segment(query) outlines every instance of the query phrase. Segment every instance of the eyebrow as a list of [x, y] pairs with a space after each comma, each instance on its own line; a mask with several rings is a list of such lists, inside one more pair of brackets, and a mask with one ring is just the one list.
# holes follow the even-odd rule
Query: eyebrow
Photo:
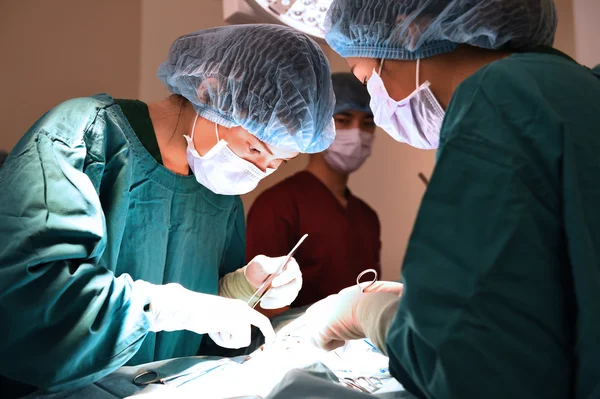
[[259, 146], [263, 149], [270, 155], [274, 155], [270, 149], [260, 140], [254, 136], [253, 135], [253, 139], [255, 142], [254, 146]]
[[[255, 137], [253, 137], [253, 138], [257, 144], [258, 143], [268, 154], [273, 155], [274, 155], [272, 152], [262, 141]], [[287, 161], [289, 161], [299, 156], [299, 154], [289, 158], [277, 158]]]

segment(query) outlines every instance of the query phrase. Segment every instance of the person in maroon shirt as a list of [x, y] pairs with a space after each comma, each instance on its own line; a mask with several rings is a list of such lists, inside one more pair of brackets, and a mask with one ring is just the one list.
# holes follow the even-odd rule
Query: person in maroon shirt
[[[380, 272], [380, 225], [377, 213], [363, 201], [352, 194], [347, 187], [349, 175], [360, 167], [370, 154], [374, 137], [375, 126], [369, 104], [370, 98], [366, 88], [349, 73], [338, 73], [332, 75], [336, 101], [334, 116], [336, 128], [336, 139], [327, 151], [312, 155], [305, 170], [294, 175], [262, 193], [256, 200], [250, 210], [247, 222], [247, 260], [259, 254], [274, 256], [289, 252], [304, 233], [309, 235], [294, 256], [300, 266], [303, 277], [303, 287], [291, 307], [299, 307], [311, 304], [355, 283], [357, 276], [361, 271], [371, 268]], [[278, 311], [263, 312], [271, 317], [289, 308]]]

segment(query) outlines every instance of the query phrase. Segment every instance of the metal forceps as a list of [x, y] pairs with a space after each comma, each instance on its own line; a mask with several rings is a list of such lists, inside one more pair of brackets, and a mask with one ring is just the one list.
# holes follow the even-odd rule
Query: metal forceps
[[[368, 377], [362, 376], [357, 377], [345, 377], [341, 379], [341, 382], [352, 388], [369, 394], [374, 392], [383, 386], [383, 382], [380, 378], [373, 376]], [[363, 380], [366, 384], [360, 384]]]
[[304, 234], [298, 242], [286, 257], [279, 267], [277, 268], [275, 272], [268, 276], [248, 301], [248, 305], [252, 308], [255, 308], [258, 303], [260, 302], [263, 297], [271, 288], [271, 284], [274, 279], [281, 273], [296, 251], [300, 245], [308, 236], [308, 234]]
[[141, 387], [156, 383], [165, 385], [171, 383], [171, 382], [184, 377], [189, 377], [182, 379], [185, 381], [179, 385], [206, 374], [223, 366], [224, 362], [219, 362], [216, 364], [209, 368], [201, 367], [193, 367], [183, 372], [172, 375], [169, 375], [165, 377], [161, 377], [157, 371], [153, 370], [141, 370], [135, 375], [132, 382], [136, 385]]
[[[357, 284], [362, 292], [373, 285], [378, 279], [378, 274], [376, 270], [374, 269], [368, 269], [366, 270], [365, 270], [359, 274], [356, 280]], [[374, 276], [372, 280], [366, 285], [361, 285], [361, 278], [367, 274], [372, 272]]]

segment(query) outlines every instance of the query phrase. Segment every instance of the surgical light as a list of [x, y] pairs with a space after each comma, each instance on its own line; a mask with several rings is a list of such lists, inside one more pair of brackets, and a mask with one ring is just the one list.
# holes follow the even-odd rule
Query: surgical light
[[323, 39], [325, 34], [324, 29], [324, 25], [325, 15], [328, 10], [332, 0], [246, 0], [249, 5], [256, 11], [264, 14], [267, 13], [271, 18], [275, 18], [279, 22], [301, 31], [316, 38]]

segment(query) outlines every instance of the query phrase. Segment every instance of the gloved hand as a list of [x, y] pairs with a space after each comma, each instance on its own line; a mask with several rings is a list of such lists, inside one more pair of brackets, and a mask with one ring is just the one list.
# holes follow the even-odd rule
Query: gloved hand
[[[302, 286], [302, 274], [298, 264], [294, 258], [291, 258], [282, 272], [272, 282], [270, 291], [261, 299], [260, 306], [264, 309], [277, 309], [291, 304], [296, 298]], [[285, 259], [285, 257], [272, 258], [262, 255], [257, 255], [244, 269], [244, 275], [248, 281], [256, 290], [270, 274], [274, 273]]]
[[[316, 303], [307, 309], [306, 313], [301, 317], [303, 321], [295, 325], [304, 323], [304, 332], [315, 345], [323, 349], [332, 350], [344, 345], [344, 341], [369, 337], [376, 346], [385, 352], [385, 339], [389, 325], [394, 317], [403, 289], [403, 284], [392, 282], [376, 282], [362, 292], [357, 285], [349, 287]], [[278, 334], [285, 334], [284, 328]], [[363, 283], [362, 287], [366, 287], [369, 283]]]
[[178, 284], [155, 285], [139, 280], [134, 282], [134, 289], [143, 290], [150, 300], [149, 309], [147, 313], [150, 323], [150, 330], [156, 332], [186, 330], [201, 334], [208, 333], [219, 346], [235, 349], [248, 346], [251, 341], [251, 325], [255, 325], [262, 331], [266, 342], [273, 342], [275, 334], [270, 322], [267, 318], [247, 305], [244, 301], [190, 291]]

